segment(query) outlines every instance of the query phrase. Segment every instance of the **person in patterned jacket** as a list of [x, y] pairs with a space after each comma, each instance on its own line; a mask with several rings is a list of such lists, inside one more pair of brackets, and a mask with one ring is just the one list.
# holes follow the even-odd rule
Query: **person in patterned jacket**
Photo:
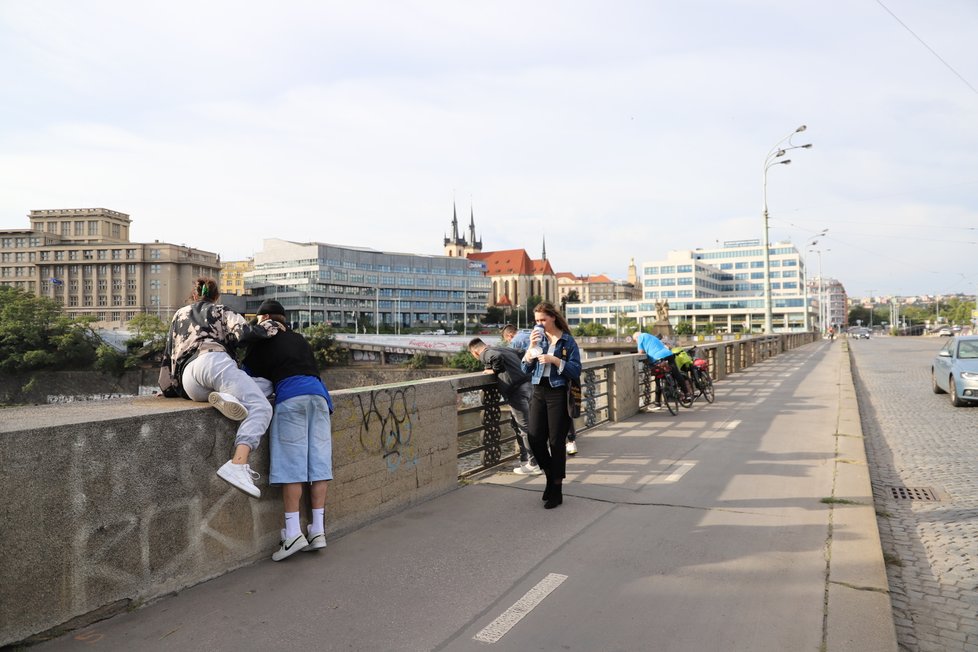
[[248, 464], [249, 455], [259, 444], [272, 418], [272, 407], [264, 394], [252, 378], [238, 367], [235, 358], [236, 345], [270, 337], [280, 332], [275, 321], [268, 321], [252, 326], [240, 315], [217, 303], [220, 295], [215, 279], [202, 277], [195, 280], [191, 299], [192, 303], [177, 310], [172, 319], [166, 342], [160, 375], [160, 387], [166, 397], [181, 397], [200, 402], [209, 402], [225, 416], [240, 423], [237, 431], [233, 458], [218, 469], [217, 475], [235, 487], [256, 498], [260, 497], [260, 491], [253, 481], [260, 477]]

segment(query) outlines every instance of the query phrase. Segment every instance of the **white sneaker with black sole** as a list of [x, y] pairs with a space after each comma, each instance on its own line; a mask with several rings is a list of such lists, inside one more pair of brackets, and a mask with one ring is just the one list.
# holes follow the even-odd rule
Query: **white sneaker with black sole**
[[314, 533], [309, 530], [307, 539], [308, 543], [302, 550], [308, 552], [319, 550], [325, 548], [327, 545], [324, 532]]
[[208, 397], [208, 402], [223, 415], [228, 418], [235, 421], [243, 421], [248, 415], [248, 409], [233, 396], [229, 394], [221, 392], [211, 392]]
[[217, 475], [235, 487], [255, 498], [260, 498], [260, 489], [255, 485], [254, 480], [260, 479], [260, 474], [251, 470], [249, 464], [233, 464], [230, 460], [217, 470]]
[[281, 561], [298, 552], [303, 550], [310, 544], [300, 530], [300, 533], [294, 537], [286, 540], [284, 536], [280, 544], [280, 549], [272, 555], [272, 561]]

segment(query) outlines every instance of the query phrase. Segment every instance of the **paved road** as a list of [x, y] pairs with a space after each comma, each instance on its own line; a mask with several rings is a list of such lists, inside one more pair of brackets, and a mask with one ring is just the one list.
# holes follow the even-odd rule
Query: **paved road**
[[[854, 374], [876, 505], [881, 539], [888, 561], [887, 570], [900, 649], [917, 651], [978, 650], [978, 408], [952, 408], [946, 395], [934, 395], [930, 388], [930, 362], [945, 339], [931, 338], [881, 338], [851, 342]], [[891, 487], [933, 488], [941, 498], [938, 502], [894, 500]]]
[[333, 540], [323, 552], [299, 555], [281, 563], [261, 562], [37, 647], [41, 650], [437, 650], [445, 652], [555, 650], [581, 651], [774, 652], [897, 649], [848, 360], [842, 343], [818, 342], [767, 360], [718, 384], [715, 405], [698, 404], [674, 418], [664, 412], [644, 413], [581, 435], [579, 455], [570, 460], [562, 507], [544, 511], [540, 498], [543, 479], [501, 472]]

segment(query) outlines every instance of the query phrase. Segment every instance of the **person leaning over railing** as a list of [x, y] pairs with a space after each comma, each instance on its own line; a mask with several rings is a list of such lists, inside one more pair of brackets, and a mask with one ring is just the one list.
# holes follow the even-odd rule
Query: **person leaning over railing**
[[[676, 354], [657, 337], [637, 330], [633, 335], [639, 353], [644, 353], [652, 363], [667, 362], [672, 376], [680, 390], [691, 396], [691, 390], [688, 380], [679, 370], [676, 363]], [[657, 378], [656, 385], [656, 402], [661, 404], [661, 385]]]
[[194, 282], [190, 304], [177, 310], [172, 319], [166, 340], [158, 383], [164, 396], [170, 398], [181, 397], [200, 402], [208, 401], [225, 416], [240, 423], [236, 436], [233, 457], [216, 471], [219, 477], [254, 498], [260, 497], [260, 491], [253, 481], [259, 477], [248, 465], [249, 454], [259, 445], [272, 417], [272, 408], [265, 396], [250, 376], [238, 368], [235, 358], [236, 347], [249, 341], [274, 337], [280, 330], [274, 321], [252, 326], [240, 315], [217, 303], [220, 295], [216, 281], [212, 278], [200, 277]]
[[562, 505], [562, 482], [565, 476], [566, 462], [566, 436], [569, 429], [569, 385], [571, 379], [578, 380], [582, 370], [580, 351], [565, 319], [552, 303], [542, 302], [534, 308], [535, 327], [530, 335], [530, 346], [523, 357], [522, 365], [524, 372], [530, 373], [533, 391], [530, 407], [529, 443], [539, 466], [546, 473], [547, 482], [543, 497], [546, 510]]

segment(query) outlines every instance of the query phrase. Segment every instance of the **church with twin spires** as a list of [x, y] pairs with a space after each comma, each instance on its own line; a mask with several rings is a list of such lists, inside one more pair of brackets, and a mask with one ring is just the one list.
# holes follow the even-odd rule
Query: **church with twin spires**
[[451, 235], [444, 238], [444, 254], [451, 257], [463, 257], [483, 265], [487, 276], [492, 282], [488, 298], [488, 306], [506, 309], [524, 305], [534, 296], [559, 305], [558, 283], [557, 278], [546, 256], [546, 248], [544, 239], [541, 259], [531, 259], [524, 248], [496, 251], [482, 251], [482, 240], [477, 238], [474, 220], [474, 209], [470, 209], [470, 222], [465, 236], [460, 234], [456, 208], [453, 204], [453, 218], [451, 226]]

